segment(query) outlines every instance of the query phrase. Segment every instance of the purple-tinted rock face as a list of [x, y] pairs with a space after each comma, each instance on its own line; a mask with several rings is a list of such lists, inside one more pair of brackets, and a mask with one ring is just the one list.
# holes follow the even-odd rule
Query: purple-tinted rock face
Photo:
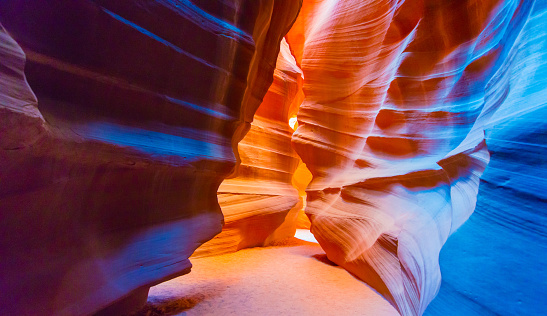
[[271, 82], [280, 42], [299, 12], [300, 2], [291, 0], [241, 1], [68, 1], [1, 1], [0, 6], [0, 146], [0, 254], [0, 305], [3, 314], [18, 315], [91, 314], [129, 295], [144, 293], [149, 286], [188, 272], [191, 266], [188, 258], [198, 246], [220, 232], [223, 220], [216, 197], [218, 187], [237, 162], [233, 149], [249, 128], [249, 124]]

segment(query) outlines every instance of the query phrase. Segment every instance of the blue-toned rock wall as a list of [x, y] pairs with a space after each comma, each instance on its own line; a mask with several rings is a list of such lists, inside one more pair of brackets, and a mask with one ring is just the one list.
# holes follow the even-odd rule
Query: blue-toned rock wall
[[426, 315], [545, 315], [547, 311], [547, 267], [545, 263], [547, 259], [547, 1], [537, 0], [529, 17], [513, 49], [508, 65], [508, 82], [505, 100], [488, 124], [486, 130], [486, 142], [491, 155], [490, 162], [481, 179], [475, 212], [463, 226], [450, 237], [441, 252], [440, 261], [443, 280], [439, 294], [426, 311]]

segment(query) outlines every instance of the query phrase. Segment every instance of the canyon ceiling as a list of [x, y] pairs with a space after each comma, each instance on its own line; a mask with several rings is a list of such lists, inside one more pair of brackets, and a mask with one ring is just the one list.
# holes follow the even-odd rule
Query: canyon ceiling
[[309, 228], [331, 261], [338, 264], [375, 289], [403, 315], [509, 315], [546, 313], [547, 207], [547, 0], [122, 0], [6, 0], [0, 1], [0, 276], [0, 315], [86, 315], [145, 300], [150, 287], [191, 271], [190, 256], [210, 256], [274, 243], [293, 236], [297, 227]]

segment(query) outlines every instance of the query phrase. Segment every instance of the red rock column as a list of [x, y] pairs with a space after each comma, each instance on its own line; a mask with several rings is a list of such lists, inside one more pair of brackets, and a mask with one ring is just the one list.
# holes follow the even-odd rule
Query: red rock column
[[297, 66], [287, 43], [284, 39], [281, 43], [281, 49], [277, 59], [274, 80], [257, 111], [249, 131], [238, 147], [241, 163], [234, 177], [225, 180], [218, 189], [218, 197], [225, 221], [223, 231], [212, 240], [203, 245], [196, 251], [195, 256], [217, 255], [223, 253], [234, 252], [242, 248], [267, 245], [276, 241], [294, 236], [297, 211], [302, 208], [297, 190], [292, 186], [292, 178], [300, 160], [291, 146], [291, 138], [293, 131], [289, 124], [289, 117], [297, 111], [296, 98], [302, 87], [301, 69]]

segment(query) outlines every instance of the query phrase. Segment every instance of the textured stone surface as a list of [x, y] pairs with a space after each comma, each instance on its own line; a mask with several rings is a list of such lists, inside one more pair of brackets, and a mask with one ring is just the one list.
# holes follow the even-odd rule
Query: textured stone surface
[[507, 98], [510, 86], [508, 73], [521, 67], [513, 58], [519, 47], [518, 37], [529, 16], [534, 1], [349, 1], [304, 1], [302, 12], [287, 38], [303, 70], [305, 99], [298, 114], [299, 127], [293, 137], [294, 147], [314, 176], [308, 188], [307, 213], [311, 219], [313, 233], [331, 260], [343, 266], [371, 285], [392, 302], [403, 315], [421, 315], [440, 287], [439, 252], [449, 236], [470, 216], [475, 207], [480, 178], [490, 158], [484, 139], [484, 129], [502, 103], [514, 111], [519, 106]]
[[221, 181], [231, 173], [236, 161], [233, 149], [248, 130], [252, 118], [271, 82], [280, 43], [298, 13], [300, 2], [291, 0], [237, 1], [1, 1], [0, 6], [1, 37], [0, 56], [0, 231], [0, 285], [2, 313], [13, 315], [67, 315], [90, 314], [134, 292], [187, 272], [191, 266], [188, 258], [198, 246], [221, 231], [222, 217], [216, 195]]

